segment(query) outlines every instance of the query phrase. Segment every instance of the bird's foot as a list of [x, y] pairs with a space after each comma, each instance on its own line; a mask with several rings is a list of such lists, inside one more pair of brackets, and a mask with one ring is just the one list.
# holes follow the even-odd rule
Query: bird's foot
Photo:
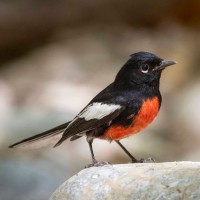
[[146, 159], [143, 158], [138, 161], [138, 163], [155, 163], [156, 162], [155, 159], [154, 159], [150, 157]]
[[94, 162], [93, 160], [93, 163], [85, 166], [85, 168], [96, 167], [100, 167], [106, 165], [110, 165], [112, 164], [106, 161], [99, 162], [95, 160]]
[[155, 163], [156, 162], [155, 159], [154, 159], [150, 157], [146, 159], [143, 158], [139, 160], [133, 159], [132, 158], [131, 163]]

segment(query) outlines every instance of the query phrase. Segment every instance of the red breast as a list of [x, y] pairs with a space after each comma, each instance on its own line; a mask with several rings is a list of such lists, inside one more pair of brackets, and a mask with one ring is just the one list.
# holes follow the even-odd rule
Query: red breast
[[157, 97], [153, 97], [155, 98], [148, 99], [144, 101], [139, 112], [138, 113], [133, 122], [129, 127], [117, 126], [111, 126], [104, 134], [101, 138], [102, 139], [115, 140], [119, 140], [130, 136], [137, 133], [146, 127], [147, 127], [148, 123], [149, 125], [157, 115], [159, 110], [159, 101]]

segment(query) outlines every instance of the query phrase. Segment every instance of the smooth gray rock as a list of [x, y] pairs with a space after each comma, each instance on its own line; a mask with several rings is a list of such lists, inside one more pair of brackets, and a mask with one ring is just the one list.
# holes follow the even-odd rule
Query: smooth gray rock
[[170, 162], [168, 163], [155, 163], [133, 164], [109, 165], [101, 167], [94, 167], [85, 169], [81, 171], [62, 184], [54, 193], [50, 199], [53, 200], [183, 200], [200, 200], [200, 162]]

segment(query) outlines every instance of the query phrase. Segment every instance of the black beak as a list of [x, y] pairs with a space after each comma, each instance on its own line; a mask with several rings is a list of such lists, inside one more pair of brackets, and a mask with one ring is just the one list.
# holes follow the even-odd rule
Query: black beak
[[154, 70], [162, 70], [169, 66], [176, 64], [178, 62], [166, 60], [163, 60], [160, 65], [155, 68]]

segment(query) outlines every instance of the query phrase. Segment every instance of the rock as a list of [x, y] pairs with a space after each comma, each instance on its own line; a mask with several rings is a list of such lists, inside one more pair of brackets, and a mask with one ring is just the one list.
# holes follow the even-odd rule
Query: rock
[[167, 163], [153, 163], [131, 164], [112, 165], [108, 165], [101, 167], [95, 167], [84, 169], [66, 181], [55, 191], [50, 199], [53, 200], [115, 200], [150, 200], [148, 199], [157, 200], [177, 200], [181, 199], [192, 200], [200, 200], [200, 162], [169, 162]]

